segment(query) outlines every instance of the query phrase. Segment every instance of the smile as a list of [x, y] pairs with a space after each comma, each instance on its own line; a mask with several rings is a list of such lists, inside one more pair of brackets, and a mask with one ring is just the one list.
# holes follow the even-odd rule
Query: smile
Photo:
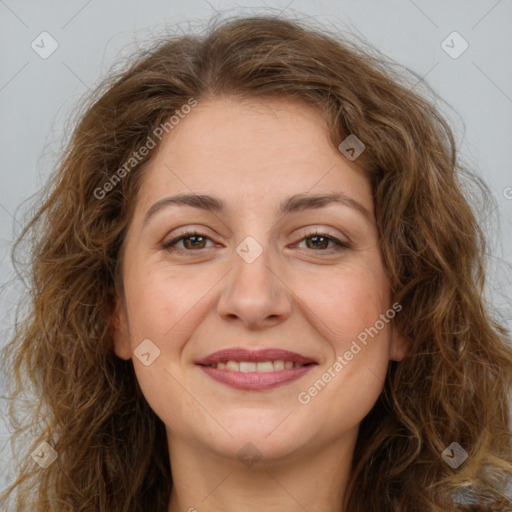
[[310, 371], [317, 363], [311, 363], [303, 364], [280, 360], [256, 362], [250, 361], [236, 361], [230, 360], [225, 363], [221, 362], [209, 365], [198, 365], [199, 368], [215, 381], [235, 389], [251, 391], [260, 391], [272, 389], [285, 384], [290, 383], [300, 378]]
[[280, 360], [256, 362], [252, 361], [239, 361], [229, 360], [225, 362], [220, 362], [208, 366], [221, 370], [228, 370], [247, 373], [248, 372], [253, 372], [264, 373], [276, 371], [283, 371], [281, 370], [296, 368], [304, 366], [303, 364]]
[[313, 358], [294, 352], [277, 348], [267, 348], [257, 350], [239, 347], [234, 347], [217, 351], [202, 359], [195, 361], [196, 365], [212, 379], [218, 382], [236, 389], [258, 391], [269, 389], [292, 382], [300, 378], [318, 364]]

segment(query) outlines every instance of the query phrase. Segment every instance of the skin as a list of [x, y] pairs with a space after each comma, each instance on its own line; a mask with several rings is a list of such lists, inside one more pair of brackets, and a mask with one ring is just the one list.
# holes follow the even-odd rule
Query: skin
[[[388, 322], [307, 405], [298, 401], [298, 394], [307, 390], [348, 350], [355, 338], [391, 308], [389, 287], [377, 241], [370, 184], [357, 167], [329, 144], [326, 125], [320, 112], [302, 104], [281, 100], [247, 101], [219, 98], [201, 102], [165, 137], [147, 166], [122, 251], [124, 296], [118, 296], [114, 318], [114, 347], [118, 358], [132, 358], [138, 381], [147, 401], [166, 426], [174, 486], [168, 511], [340, 511], [359, 424], [380, 395], [389, 361], [402, 359], [407, 351], [406, 343]], [[270, 390], [245, 392], [212, 380], [194, 361], [227, 347], [288, 349], [314, 358], [319, 364], [299, 379]], [[365, 207], [369, 217], [348, 206], [335, 204], [280, 216], [276, 212], [281, 200], [295, 194], [322, 194], [342, 192]], [[147, 210], [160, 199], [180, 193], [210, 194], [226, 202], [226, 212], [210, 212], [188, 206], [169, 205], [143, 223]], [[264, 251], [250, 264], [235, 251], [248, 235], [254, 238]], [[134, 354], [134, 350], [147, 338], [160, 350], [160, 355], [147, 367]], [[195, 228], [206, 240], [179, 240], [174, 246], [188, 252], [178, 253], [162, 248], [162, 244], [180, 235], [186, 227]], [[251, 467], [238, 458], [237, 452], [249, 442], [260, 457]], [[314, 246], [315, 229], [351, 245], [336, 252], [337, 244], [323, 240]]]

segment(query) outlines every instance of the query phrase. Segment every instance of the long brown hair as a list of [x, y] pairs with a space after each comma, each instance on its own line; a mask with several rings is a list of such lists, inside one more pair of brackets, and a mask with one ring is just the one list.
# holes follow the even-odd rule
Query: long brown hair
[[[122, 292], [119, 250], [132, 214], [140, 179], [151, 152], [129, 169], [118, 172], [158, 128], [192, 98], [199, 102], [218, 96], [299, 99], [322, 110], [335, 148], [352, 133], [367, 146], [356, 162], [371, 182], [381, 249], [395, 300], [403, 307], [394, 324], [411, 342], [410, 354], [401, 362], [391, 362], [382, 394], [361, 425], [345, 500], [345, 512], [392, 511], [409, 512], [454, 510], [455, 495], [466, 489], [478, 503], [511, 506], [505, 487], [512, 474], [511, 433], [508, 423], [507, 393], [512, 387], [512, 353], [505, 328], [495, 319], [484, 299], [486, 241], [468, 198], [471, 174], [458, 161], [453, 133], [432, 102], [414, 91], [414, 86], [379, 57], [342, 37], [283, 17], [259, 16], [232, 20], [212, 25], [204, 35], [167, 36], [129, 61], [128, 67], [105, 80], [95, 91], [80, 116], [58, 169], [44, 190], [44, 198], [15, 243], [14, 261], [23, 253], [27, 259], [30, 292], [25, 312], [4, 352], [3, 363], [13, 385], [9, 415], [20, 440], [17, 450], [18, 475], [0, 501], [3, 511], [11, 498], [15, 511], [66, 511], [145, 512], [167, 509], [172, 484], [164, 425], [147, 403], [138, 386], [132, 362], [116, 358], [112, 347], [111, 324], [114, 291]], [[43, 469], [29, 456], [44, 440], [59, 455], [54, 463]], [[455, 441], [469, 454], [465, 462], [453, 469], [441, 455]], [[473, 181], [484, 200], [491, 194], [475, 177]], [[30, 392], [36, 398], [32, 409], [21, 397]], [[29, 414], [24, 420], [14, 420], [20, 410]]]

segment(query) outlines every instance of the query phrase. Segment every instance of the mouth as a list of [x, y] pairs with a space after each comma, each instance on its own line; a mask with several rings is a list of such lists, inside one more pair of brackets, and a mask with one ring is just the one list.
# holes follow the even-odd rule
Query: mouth
[[195, 362], [201, 369], [214, 380], [233, 388], [254, 391], [269, 389], [291, 382], [301, 377], [319, 363], [310, 358], [290, 351], [278, 349], [267, 349], [255, 351], [250, 351], [246, 349], [226, 349], [214, 353], [207, 357]]
[[228, 360], [226, 361], [220, 362], [208, 365], [204, 365], [212, 368], [216, 368], [220, 370], [228, 370], [247, 373], [250, 372], [264, 373], [276, 371], [281, 371], [287, 369], [297, 368], [309, 365], [314, 363], [301, 364], [290, 361], [279, 360], [255, 362], [253, 361], [240, 361]]

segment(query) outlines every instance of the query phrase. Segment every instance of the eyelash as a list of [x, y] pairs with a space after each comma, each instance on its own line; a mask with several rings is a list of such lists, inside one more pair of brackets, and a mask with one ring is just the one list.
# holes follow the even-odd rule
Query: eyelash
[[[161, 245], [162, 249], [166, 250], [170, 252], [185, 253], [197, 252], [206, 249], [199, 249], [195, 250], [172, 247], [176, 243], [184, 239], [195, 236], [199, 236], [211, 240], [208, 236], [196, 231], [188, 231], [181, 234], [177, 237], [171, 240], [166, 242]], [[314, 237], [323, 237], [335, 243], [338, 247], [330, 249], [336, 252], [340, 252], [351, 247], [347, 242], [343, 242], [332, 236], [326, 233], [316, 231], [314, 232], [305, 234], [299, 242], [301, 242], [306, 239]], [[312, 249], [310, 249], [316, 252], [331, 252], [327, 249], [316, 251]]]

